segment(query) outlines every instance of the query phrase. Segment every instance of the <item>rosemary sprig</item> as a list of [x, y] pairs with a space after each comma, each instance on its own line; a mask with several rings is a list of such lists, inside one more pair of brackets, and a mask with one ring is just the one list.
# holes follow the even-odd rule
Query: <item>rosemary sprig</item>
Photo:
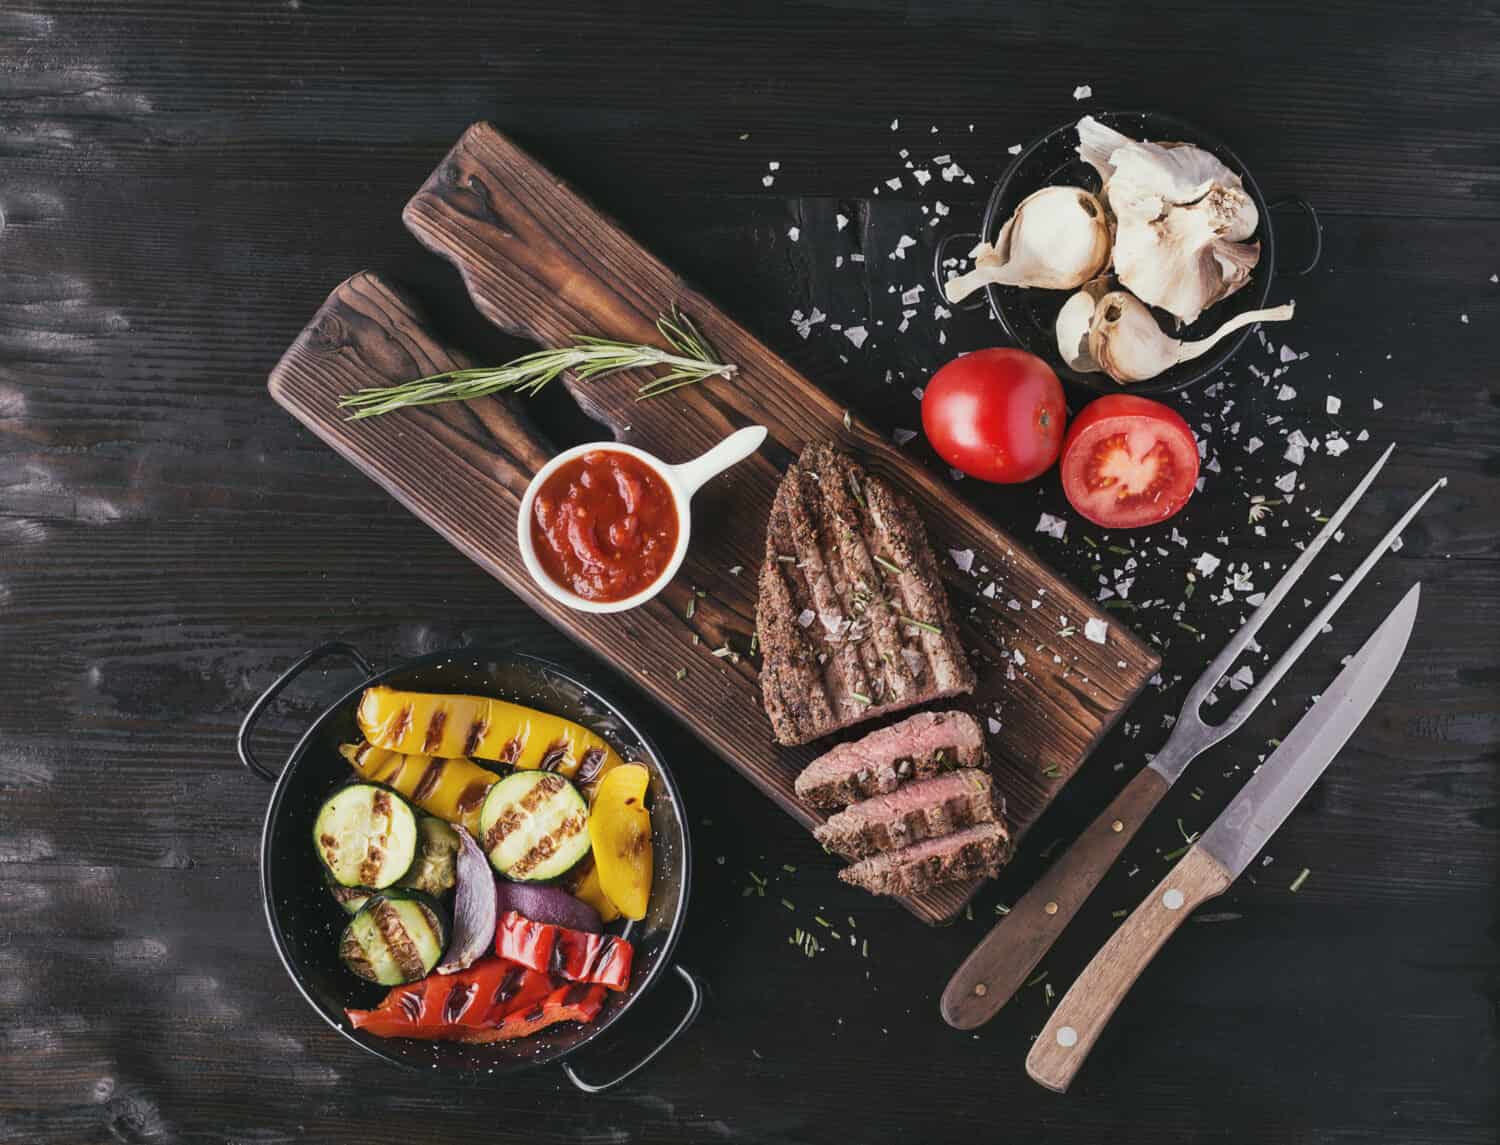
[[350, 421], [366, 418], [405, 408], [459, 400], [469, 400], [507, 391], [532, 395], [566, 371], [583, 380], [600, 378], [625, 370], [668, 367], [667, 372], [651, 378], [637, 387], [637, 401], [715, 377], [731, 378], [739, 371], [736, 365], [719, 362], [717, 351], [692, 321], [674, 307], [670, 315], [659, 318], [655, 325], [670, 349], [585, 335], [572, 335], [573, 346], [536, 351], [497, 367], [469, 368], [443, 372], [393, 386], [362, 389], [339, 398], [339, 407], [351, 410]]

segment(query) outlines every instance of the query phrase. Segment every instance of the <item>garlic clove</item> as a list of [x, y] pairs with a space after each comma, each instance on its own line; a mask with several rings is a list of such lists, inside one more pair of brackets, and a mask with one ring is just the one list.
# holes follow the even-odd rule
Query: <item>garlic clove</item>
[[1101, 276], [1085, 284], [1077, 293], [1069, 297], [1059, 312], [1055, 326], [1056, 338], [1060, 355], [1068, 367], [1078, 373], [1098, 372], [1101, 368], [1089, 351], [1089, 336], [1097, 300], [1109, 292], [1111, 280], [1108, 276]]
[[1080, 158], [1098, 171], [1102, 184], [1107, 185], [1115, 171], [1109, 157], [1116, 151], [1133, 143], [1130, 137], [1101, 123], [1092, 116], [1085, 116], [1076, 125], [1080, 141], [1075, 150]]
[[1103, 204], [1093, 195], [1077, 187], [1053, 186], [1040, 189], [1022, 201], [1000, 231], [993, 245], [982, 242], [970, 252], [975, 264], [971, 271], [947, 279], [944, 290], [948, 301], [955, 304], [983, 286], [992, 284], [1051, 289], [1074, 289], [1095, 276], [1109, 262], [1111, 235]]
[[1164, 333], [1146, 305], [1127, 291], [1117, 290], [1106, 294], [1096, 303], [1089, 335], [1089, 353], [1105, 373], [1123, 384], [1151, 379], [1178, 363], [1198, 358], [1231, 333], [1250, 324], [1291, 319], [1295, 304], [1245, 312], [1226, 322], [1207, 338], [1189, 342], [1182, 342]]

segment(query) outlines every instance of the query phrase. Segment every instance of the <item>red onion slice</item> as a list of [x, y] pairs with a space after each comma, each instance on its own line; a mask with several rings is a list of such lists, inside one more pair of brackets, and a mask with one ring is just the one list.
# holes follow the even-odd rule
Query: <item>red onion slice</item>
[[451, 939], [443, 961], [435, 968], [438, 974], [451, 974], [467, 968], [493, 946], [497, 922], [497, 901], [495, 880], [488, 859], [465, 827], [455, 825], [461, 845], [456, 859], [456, 882]]

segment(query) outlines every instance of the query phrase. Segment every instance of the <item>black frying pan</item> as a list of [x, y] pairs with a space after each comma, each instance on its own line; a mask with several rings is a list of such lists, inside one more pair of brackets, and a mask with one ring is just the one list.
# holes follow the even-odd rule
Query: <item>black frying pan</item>
[[[332, 1027], [370, 1053], [399, 1066], [496, 1078], [558, 1061], [573, 1084], [590, 1094], [612, 1087], [648, 1063], [692, 1022], [701, 1007], [701, 989], [687, 969], [673, 966], [690, 992], [689, 1009], [668, 1038], [632, 1067], [603, 1084], [584, 1082], [564, 1058], [602, 1034], [650, 989], [667, 969], [686, 914], [691, 874], [690, 849], [681, 795], [655, 745], [600, 692], [546, 660], [507, 651], [469, 648], [426, 656], [377, 674], [357, 648], [334, 641], [307, 652], [265, 690], [246, 715], [237, 742], [240, 759], [252, 772], [275, 784], [264, 822], [261, 853], [262, 892], [270, 931], [282, 963], [304, 997]], [[338, 962], [338, 937], [348, 918], [326, 890], [311, 840], [315, 813], [328, 794], [351, 779], [352, 772], [337, 751], [339, 744], [360, 738], [354, 715], [362, 689], [375, 683], [410, 690], [487, 695], [538, 708], [584, 724], [608, 739], [625, 758], [648, 767], [655, 870], [648, 914], [639, 922], [616, 922], [609, 928], [631, 940], [636, 950], [630, 989], [609, 999], [603, 1012], [589, 1025], [561, 1024], [524, 1039], [477, 1046], [375, 1037], [349, 1027], [343, 1009], [374, 1007], [387, 989], [360, 981]], [[267, 705], [310, 664], [335, 653], [352, 659], [369, 678], [328, 707], [303, 734], [279, 776], [256, 758], [248, 740]]]

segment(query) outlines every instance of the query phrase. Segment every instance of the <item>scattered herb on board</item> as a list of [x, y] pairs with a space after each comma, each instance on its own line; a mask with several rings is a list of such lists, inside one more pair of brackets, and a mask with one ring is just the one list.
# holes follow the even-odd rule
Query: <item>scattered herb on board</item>
[[874, 558], [875, 562], [879, 564], [885, 569], [898, 575], [904, 572], [905, 570], [893, 562], [877, 554]]
[[581, 380], [600, 378], [625, 370], [668, 367], [667, 371], [637, 386], [637, 401], [715, 377], [731, 378], [739, 371], [736, 365], [719, 362], [717, 351], [691, 320], [674, 307], [669, 315], [658, 318], [656, 327], [671, 349], [591, 336], [574, 334], [572, 346], [536, 351], [499, 366], [459, 369], [435, 374], [393, 386], [365, 388], [339, 398], [339, 407], [351, 411], [350, 420], [362, 419], [409, 407], [478, 398], [505, 391], [532, 395], [566, 371]]
[[907, 624], [935, 635], [942, 635], [942, 629], [935, 625], [902, 614], [898, 614], [898, 619]]
[[1294, 893], [1300, 890], [1310, 876], [1310, 870], [1307, 868], [1303, 868], [1290, 885], [1289, 890]]

